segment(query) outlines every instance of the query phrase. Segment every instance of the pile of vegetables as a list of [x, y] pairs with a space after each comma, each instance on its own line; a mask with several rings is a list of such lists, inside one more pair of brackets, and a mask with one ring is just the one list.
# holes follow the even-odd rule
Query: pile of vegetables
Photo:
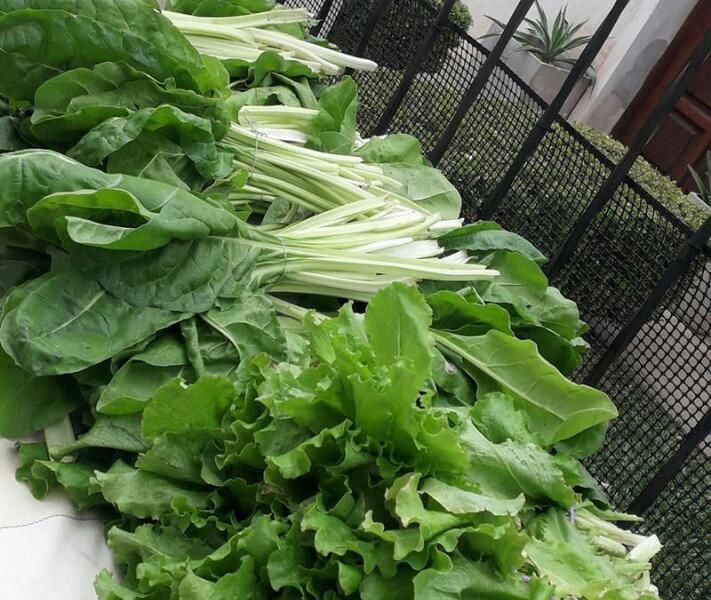
[[231, 598], [414, 598], [655, 600], [649, 562], [660, 546], [655, 536], [642, 537], [614, 523], [638, 519], [615, 512], [579, 461], [599, 449], [616, 408], [602, 392], [569, 381], [586, 348], [577, 307], [549, 284], [540, 267], [546, 259], [529, 242], [489, 221], [462, 225], [460, 194], [423, 158], [418, 140], [402, 134], [362, 140], [356, 130], [357, 92], [349, 76], [327, 85], [321, 76], [375, 67], [308, 36], [309, 14], [261, 0], [171, 0], [163, 13], [151, 2], [139, 0], [0, 0], [0, 94], [3, 98], [0, 143], [0, 435], [18, 440], [40, 432], [42, 441], [18, 442], [18, 477], [39, 499], [60, 485], [78, 506], [102, 517], [122, 577], [100, 572], [95, 587], [100, 600], [217, 600]]

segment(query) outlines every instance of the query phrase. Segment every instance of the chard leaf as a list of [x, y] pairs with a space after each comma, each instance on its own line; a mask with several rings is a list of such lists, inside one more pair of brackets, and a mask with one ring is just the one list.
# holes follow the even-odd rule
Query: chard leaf
[[[102, 188], [95, 190], [83, 190], [71, 192], [59, 192], [46, 196], [27, 210], [27, 221], [40, 238], [58, 244], [62, 242], [72, 251], [72, 243], [84, 246], [111, 250], [144, 252], [160, 248], [173, 240], [190, 240], [204, 238], [210, 233], [210, 225], [197, 218], [182, 218], [176, 214], [174, 219], [168, 206], [163, 213], [156, 214], [146, 210], [132, 193], [117, 188]], [[115, 256], [114, 260], [123, 260], [127, 255]]]
[[366, 163], [397, 163], [413, 165], [421, 165], [425, 164], [422, 154], [422, 149], [419, 141], [415, 137], [405, 134], [394, 134], [385, 136], [372, 138], [354, 153], [362, 158]]
[[469, 337], [438, 331], [435, 336], [439, 344], [448, 351], [459, 355], [464, 361], [466, 369], [480, 386], [491, 388], [491, 384], [512, 397], [517, 408], [526, 414], [532, 431], [548, 446], [567, 439], [618, 416], [615, 407], [604, 393], [587, 386], [576, 384], [568, 380], [554, 367], [543, 359], [532, 342], [518, 340], [496, 331], [491, 331], [485, 335]]
[[578, 309], [574, 302], [563, 297], [559, 290], [549, 286], [548, 280], [535, 262], [518, 252], [495, 251], [479, 260], [488, 267], [500, 271], [495, 280], [484, 282], [473, 282], [473, 286], [485, 302], [503, 305], [523, 323], [535, 324], [548, 328], [569, 340], [577, 337], [584, 329], [584, 325], [581, 321]]
[[10, 247], [0, 247], [0, 300], [15, 287], [46, 272], [49, 266], [49, 260], [47, 256], [38, 252], [32, 250]]
[[602, 447], [607, 431], [609, 423], [603, 422], [580, 433], [567, 440], [562, 441], [555, 446], [559, 451], [564, 452], [576, 458], [584, 458], [590, 456], [596, 452]]
[[580, 363], [581, 355], [572, 342], [549, 328], [536, 325], [526, 324], [514, 326], [514, 333], [517, 338], [534, 342], [543, 358], [558, 368], [564, 375], [569, 376], [573, 373]]
[[[477, 293], [468, 288], [457, 293], [445, 289], [429, 295], [427, 299], [434, 312], [433, 321], [435, 328], [463, 335], [482, 335], [493, 329], [515, 336], [520, 339], [529, 339], [535, 342], [542, 356], [558, 368], [562, 373], [567, 375], [573, 372], [580, 362], [581, 352], [573, 340], [564, 337], [556, 331], [532, 322], [533, 318], [530, 314], [526, 319], [519, 316], [517, 309], [528, 311], [537, 308], [530, 302], [535, 302], [536, 290], [543, 291], [543, 296], [552, 292], [543, 281], [530, 278], [530, 285], [524, 285], [526, 291], [519, 293], [512, 284], [508, 299], [519, 304], [510, 307], [512, 314], [498, 304], [491, 303], [485, 304]], [[486, 285], [478, 286], [485, 298], [491, 297], [489, 293], [495, 286]], [[571, 312], [569, 322], [571, 327], [580, 320]], [[523, 307], [521, 301], [529, 298], [529, 304]], [[565, 329], [565, 333], [571, 333], [571, 329]], [[497, 282], [496, 286], [507, 284]]]
[[187, 361], [183, 345], [171, 336], [163, 336], [154, 342], [144, 351], [133, 356], [118, 369], [108, 384], [102, 389], [97, 402], [97, 411], [109, 415], [120, 415], [141, 412], [147, 403], [164, 383], [183, 375], [187, 367]]
[[26, 211], [48, 195], [60, 192], [76, 192], [82, 190], [97, 190], [103, 188], [117, 188], [134, 195], [146, 211], [160, 214], [161, 218], [178, 226], [182, 223], [189, 231], [203, 223], [212, 235], [232, 235], [240, 226], [239, 220], [230, 212], [214, 201], [197, 197], [185, 190], [160, 182], [125, 175], [109, 174], [84, 165], [56, 152], [45, 150], [25, 150], [0, 157], [0, 178], [6, 183], [0, 191], [0, 227], [12, 227], [26, 223]]
[[307, 147], [331, 153], [350, 154], [355, 140], [356, 132], [356, 115], [358, 107], [357, 89], [354, 80], [349, 77], [345, 77], [336, 84], [328, 87], [322, 94], [319, 100], [319, 112], [313, 122], [309, 137], [306, 143]]
[[158, 107], [141, 109], [128, 116], [112, 117], [100, 123], [83, 136], [66, 154], [71, 157], [85, 164], [93, 166], [99, 165], [111, 155], [139, 137], [144, 132], [157, 132], [178, 143], [202, 175], [215, 179], [228, 176], [231, 171], [233, 155], [219, 150], [216, 144], [212, 125], [209, 120], [183, 111], [172, 105], [165, 104]]
[[262, 292], [253, 292], [247, 290], [232, 301], [225, 301], [219, 306], [201, 316], [206, 323], [233, 345], [243, 360], [263, 352], [269, 355], [274, 361], [280, 361], [286, 359], [286, 339], [277, 319], [276, 313], [272, 304]]
[[[110, 358], [119, 352], [182, 319], [184, 314], [152, 308], [137, 308], [111, 295], [97, 283], [72, 270], [45, 275], [14, 290], [6, 299], [5, 310], [0, 327], [0, 342], [5, 350], [22, 369], [37, 376], [77, 372]], [[47, 298], [53, 299], [49, 304]]]
[[159, 134], [144, 131], [137, 139], [127, 144], [112, 154], [108, 159], [106, 167], [108, 173], [119, 173], [158, 181], [187, 190], [200, 190], [208, 180], [198, 172], [193, 162], [188, 158], [180, 145]]
[[435, 349], [434, 358], [432, 366], [432, 377], [439, 391], [438, 398], [443, 392], [448, 394], [446, 405], [451, 406], [472, 406], [476, 400], [476, 387], [472, 380], [461, 367], [461, 361], [457, 360], [453, 357], [446, 358], [439, 350]]
[[10, 99], [32, 101], [36, 90], [42, 83], [63, 71], [110, 61], [123, 61], [161, 81], [174, 78], [179, 87], [205, 93], [215, 90], [223, 90], [227, 82], [224, 70], [220, 72], [205, 63], [200, 55], [170, 22], [141, 0], [127, 0], [117, 3], [112, 0], [86, 0], [80, 3], [69, 0], [32, 0], [30, 10], [25, 2], [19, 3], [15, 0], [3, 0], [0, 4], [0, 93]]
[[433, 213], [438, 213], [442, 219], [457, 219], [460, 215], [462, 200], [459, 193], [440, 171], [430, 166], [404, 163], [386, 163], [380, 165], [385, 175], [396, 180], [401, 184], [401, 188], [392, 188], [392, 191], [402, 194], [423, 208]]
[[475, 300], [454, 292], [443, 290], [427, 296], [427, 302], [433, 311], [433, 328], [463, 335], [482, 335], [491, 330], [496, 330], [509, 335], [513, 335], [509, 313], [500, 306], [493, 304], [484, 304]]
[[476, 256], [481, 256], [493, 251], [502, 250], [520, 253], [538, 264], [546, 262], [546, 257], [526, 239], [512, 232], [503, 230], [497, 223], [484, 221], [479, 222], [456, 229], [438, 238], [438, 243], [446, 249], [468, 250]]
[[272, 51], [262, 52], [255, 62], [250, 62], [242, 60], [228, 60], [222, 61], [232, 78], [241, 82], [243, 87], [249, 88], [244, 92], [239, 92], [227, 101], [227, 106], [234, 122], [240, 107], [248, 103], [246, 99], [253, 98], [258, 100], [257, 104], [272, 104], [281, 102], [266, 101], [270, 96], [274, 101], [277, 97], [281, 99], [295, 99], [295, 104], [287, 104], [312, 109], [318, 109], [318, 101], [311, 80], [319, 78], [309, 67], [299, 62], [286, 59], [276, 52]]
[[[131, 232], [150, 220], [153, 214], [146, 210], [133, 194], [120, 189], [103, 188], [96, 190], [83, 190], [75, 192], [61, 192], [48, 195], [28, 209], [27, 214], [28, 223], [39, 237], [59, 245], [60, 240], [57, 229], [59, 221], [69, 217], [78, 217], [89, 224], [92, 220], [113, 222], [116, 228]], [[163, 245], [171, 239], [158, 241], [157, 246], [148, 246], [147, 250]], [[130, 247], [126, 249], [142, 249]]]
[[[231, 97], [226, 100], [226, 108], [235, 120], [242, 106], [284, 105], [285, 106], [298, 107], [302, 107], [302, 101], [299, 95], [290, 87], [286, 85], [273, 85], [275, 86], [251, 88], [243, 91], [235, 92]], [[307, 102], [308, 106], [303, 106], [306, 108], [312, 108], [311, 104], [317, 105], [317, 101], [314, 98], [313, 103]]]
[[306, 65], [298, 61], [285, 59], [282, 55], [274, 51], [269, 51], [261, 53], [257, 60], [249, 64], [249, 72], [247, 76], [247, 84], [250, 87], [260, 87], [272, 85], [276, 83], [282, 83], [293, 86], [297, 85], [299, 79], [307, 77], [317, 78], [318, 76]]
[[70, 379], [55, 377], [39, 377], [25, 371], [16, 365], [10, 356], [0, 349], [0, 410], [0, 436], [11, 438], [18, 438], [38, 431], [60, 420], [77, 407], [79, 399], [78, 390]]
[[228, 124], [218, 100], [208, 98], [191, 90], [167, 87], [146, 73], [133, 68], [125, 62], [105, 62], [89, 68], [82, 67], [62, 73], [43, 83], [35, 93], [31, 130], [34, 136], [48, 144], [72, 144], [77, 142], [83, 135], [108, 119], [115, 117], [127, 117], [135, 111], [168, 103], [184, 112], [211, 118], [217, 136], [221, 137]]
[[95, 253], [89, 253], [85, 247], [72, 248], [72, 256], [80, 269], [87, 275], [97, 280], [105, 290], [133, 306], [141, 308], [153, 308], [190, 313], [199, 313], [210, 310], [220, 297], [236, 297], [250, 282], [250, 275], [261, 251], [244, 240], [224, 237], [207, 237], [189, 241], [173, 241], [162, 247], [145, 253], [133, 254], [121, 261], [114, 252], [97, 249]]
[[30, 146], [30, 143], [23, 138], [23, 122], [14, 116], [4, 115], [0, 117], [0, 153], [10, 152], [24, 149]]

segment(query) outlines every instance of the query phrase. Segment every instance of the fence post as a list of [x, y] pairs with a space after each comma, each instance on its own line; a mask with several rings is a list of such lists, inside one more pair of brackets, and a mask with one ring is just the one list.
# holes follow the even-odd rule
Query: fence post
[[424, 39], [408, 64], [407, 68], [397, 89], [389, 101], [387, 106], [373, 132], [376, 136], [386, 133], [391, 122], [400, 107], [405, 96], [410, 88], [419, 69], [428, 54], [442, 33], [452, 8], [456, 0], [445, 0], [435, 19], [430, 26]]
[[644, 123], [622, 160], [615, 167], [607, 179], [597, 192], [545, 269], [547, 275], [551, 278], [555, 277], [574, 253], [583, 237], [586, 230], [597, 214], [604, 208], [624, 179], [664, 117], [670, 112], [685, 90], [711, 50], [711, 33], [707, 33], [699, 47], [695, 51], [684, 70], [660, 100]]
[[544, 112], [531, 133], [522, 146], [508, 170], [495, 189], [484, 201], [478, 212], [480, 217], [486, 219], [491, 217], [505, 197], [519, 172], [535, 151], [553, 124], [569, 95], [577, 82], [590, 66], [610, 34], [613, 28], [630, 0], [617, 0], [579, 57], [555, 98]]
[[535, 0], [521, 0], [517, 6], [494, 47], [481, 67], [464, 95], [447, 127], [440, 137], [431, 153], [427, 156], [434, 166], [438, 165], [463, 121], [468, 111], [484, 89], [494, 69], [499, 62], [505, 48], [512, 38], [518, 27], [525, 17]]
[[311, 28], [309, 33], [312, 35], [317, 36], [319, 35], [322, 29], [324, 23], [329, 14], [332, 7], [334, 3], [334, 0], [325, 0], [318, 13], [315, 18], [316, 22]]
[[632, 502], [627, 511], [640, 516], [648, 509], [680, 471], [693, 451], [711, 432], [711, 410], [708, 410], [696, 426], [686, 436], [677, 450], [661, 467], [640, 493]]
[[377, 24], [382, 19], [392, 0], [377, 0], [377, 1], [368, 18], [360, 38], [352, 53], [357, 56], [361, 56], [367, 47]]
[[637, 334], [663, 300], [665, 295], [681, 276], [685, 274], [711, 238], [711, 216], [704, 223], [690, 238], [686, 247], [669, 265], [660, 280], [645, 301], [617, 335], [608, 348], [584, 380], [585, 385], [596, 386], [606, 371], [616, 360]]

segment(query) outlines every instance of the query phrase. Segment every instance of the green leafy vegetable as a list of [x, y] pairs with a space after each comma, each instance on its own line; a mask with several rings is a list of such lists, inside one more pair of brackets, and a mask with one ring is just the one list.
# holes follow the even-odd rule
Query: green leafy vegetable
[[9, 438], [19, 438], [55, 423], [77, 407], [78, 401], [76, 388], [70, 380], [47, 377], [38, 377], [30, 374], [17, 367], [9, 356], [0, 349], [0, 387], [3, 391], [0, 406], [0, 435]]
[[90, 67], [101, 62], [122, 61], [161, 81], [173, 78], [181, 87], [204, 93], [223, 89], [226, 84], [225, 74], [211, 65], [207, 66], [200, 55], [168, 21], [141, 0], [126, 0], [118, 4], [109, 0], [89, 0], [81, 2], [55, 2], [51, 0], [36, 0], [30, 3], [8, 0], [0, 4], [0, 93], [9, 99], [32, 101], [36, 91], [44, 82], [64, 71], [80, 67]]
[[511, 395], [519, 409], [525, 412], [529, 420], [530, 428], [548, 445], [568, 439], [589, 428], [616, 417], [618, 412], [606, 395], [592, 388], [572, 383], [541, 357], [533, 343], [519, 340], [496, 331], [491, 331], [482, 336], [463, 336], [445, 332], [436, 332], [436, 338], [445, 349], [462, 357], [465, 367], [481, 388], [490, 391], [502, 391]]
[[550, 285], [540, 266], [546, 258], [526, 240], [488, 221], [462, 226], [460, 194], [423, 156], [419, 141], [403, 133], [363, 140], [356, 130], [357, 89], [350, 76], [329, 85], [319, 76], [376, 67], [308, 35], [309, 13], [263, 0], [170, 0], [162, 14], [153, 0], [0, 0], [0, 435], [15, 438], [43, 431], [45, 443], [20, 443], [17, 475], [38, 499], [61, 486], [79, 509], [90, 509], [106, 523], [108, 543], [121, 570], [120, 583], [104, 570], [94, 584], [100, 600], [363, 599], [367, 600], [481, 598], [496, 600], [656, 600], [648, 565], [660, 542], [619, 528], [613, 522], [635, 518], [615, 511], [578, 459], [596, 451], [616, 410], [604, 393], [568, 380], [586, 348], [578, 307]]

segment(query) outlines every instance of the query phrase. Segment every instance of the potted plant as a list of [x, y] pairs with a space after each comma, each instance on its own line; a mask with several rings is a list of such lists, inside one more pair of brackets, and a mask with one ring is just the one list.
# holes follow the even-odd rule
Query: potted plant
[[[572, 54], [575, 50], [586, 46], [592, 36], [578, 34], [586, 22], [571, 24], [567, 17], [567, 6], [561, 8], [554, 20], [550, 20], [540, 3], [536, 0], [537, 17], [524, 19], [525, 26], [514, 34], [512, 42], [508, 45], [502, 57], [503, 61], [541, 97], [548, 103], [552, 101], [560, 89], [576, 59]], [[588, 88], [593, 84], [595, 73], [593, 67], [579, 80], [561, 110], [564, 115], [570, 114]], [[491, 50], [504, 27], [504, 23], [492, 17], [488, 17], [493, 23], [488, 33], [481, 38], [483, 44]]]
[[705, 180], [703, 174], [698, 173], [692, 166], [688, 167], [697, 189], [697, 191], [688, 194], [691, 201], [696, 205], [707, 211], [711, 212], [711, 150], [706, 153], [706, 169]]
[[[422, 0], [422, 6], [415, 6], [415, 10], [403, 10], [403, 6], [396, 0], [390, 3], [381, 21], [377, 24], [369, 43], [367, 53], [369, 58], [377, 62], [380, 66], [396, 70], [405, 70], [425, 36], [444, 0]], [[328, 34], [328, 39], [346, 51], [352, 51], [360, 39], [369, 14], [375, 7], [377, 0], [345, 0]], [[448, 27], [442, 31], [420, 70], [431, 73], [438, 71], [446, 59], [450, 50], [458, 46], [461, 40], [457, 29], [468, 30], [472, 21], [469, 10], [462, 0], [457, 0], [450, 13], [449, 22], [456, 27]]]

